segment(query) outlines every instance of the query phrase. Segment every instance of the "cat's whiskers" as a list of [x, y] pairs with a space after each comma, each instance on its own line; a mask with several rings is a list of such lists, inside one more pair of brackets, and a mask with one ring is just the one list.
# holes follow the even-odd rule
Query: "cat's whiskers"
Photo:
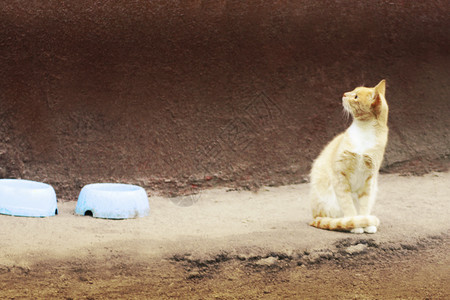
[[346, 109], [344, 108], [342, 111], [343, 117], [344, 117], [346, 121], [348, 121], [350, 117], [350, 112]]
[[349, 120], [350, 116], [350, 109], [349, 109], [347, 101], [344, 101], [344, 97], [343, 100], [343, 109], [342, 113], [344, 117], [346, 120], [347, 121]]

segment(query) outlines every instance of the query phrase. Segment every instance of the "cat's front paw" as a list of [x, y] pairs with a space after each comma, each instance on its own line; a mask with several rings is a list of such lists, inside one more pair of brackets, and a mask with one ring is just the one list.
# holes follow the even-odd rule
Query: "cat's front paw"
[[373, 234], [377, 232], [377, 227], [375, 226], [368, 226], [364, 228], [364, 230], [366, 233]]
[[353, 229], [352, 228], [350, 232], [352, 233], [359, 234], [360, 234], [364, 233], [364, 229], [362, 228], [354, 228]]

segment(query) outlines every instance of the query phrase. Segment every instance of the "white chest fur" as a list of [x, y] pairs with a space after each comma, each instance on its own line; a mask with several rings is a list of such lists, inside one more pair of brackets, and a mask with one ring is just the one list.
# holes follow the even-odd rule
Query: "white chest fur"
[[352, 152], [359, 154], [364, 154], [368, 150], [372, 148], [376, 145], [376, 134], [374, 126], [369, 122], [353, 121], [352, 125], [348, 129], [348, 133], [352, 146]]

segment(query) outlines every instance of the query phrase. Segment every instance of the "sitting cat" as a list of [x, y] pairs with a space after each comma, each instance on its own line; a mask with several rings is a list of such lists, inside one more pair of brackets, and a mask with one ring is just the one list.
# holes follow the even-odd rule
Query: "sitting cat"
[[353, 121], [350, 127], [343, 133], [334, 138], [323, 150], [313, 164], [310, 176], [311, 180], [311, 188], [310, 192], [312, 211], [314, 219], [309, 225], [323, 229], [349, 231], [356, 233], [375, 233], [379, 224], [379, 218], [370, 215], [376, 197], [378, 172], [382, 162], [388, 135], [387, 121], [388, 117], [388, 107], [385, 97], [385, 80], [382, 80], [375, 88], [358, 87], [344, 94], [342, 100], [345, 111], [352, 115]]

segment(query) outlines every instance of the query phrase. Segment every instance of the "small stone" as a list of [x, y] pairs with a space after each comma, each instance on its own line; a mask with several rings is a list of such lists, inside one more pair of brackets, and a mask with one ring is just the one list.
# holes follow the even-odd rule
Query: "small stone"
[[319, 252], [314, 251], [312, 252], [307, 256], [304, 258], [310, 263], [315, 263], [320, 260], [321, 257]]
[[365, 252], [368, 246], [365, 244], [356, 244], [358, 245], [353, 245], [346, 248], [345, 251], [347, 253], [351, 255]]
[[271, 266], [276, 264], [278, 260], [276, 257], [267, 257], [269, 258], [262, 259], [255, 263], [258, 265], [267, 266]]
[[319, 253], [320, 257], [321, 258], [328, 259], [332, 259], [333, 257], [334, 256], [332, 251], [323, 251], [325, 252], [321, 252]]

